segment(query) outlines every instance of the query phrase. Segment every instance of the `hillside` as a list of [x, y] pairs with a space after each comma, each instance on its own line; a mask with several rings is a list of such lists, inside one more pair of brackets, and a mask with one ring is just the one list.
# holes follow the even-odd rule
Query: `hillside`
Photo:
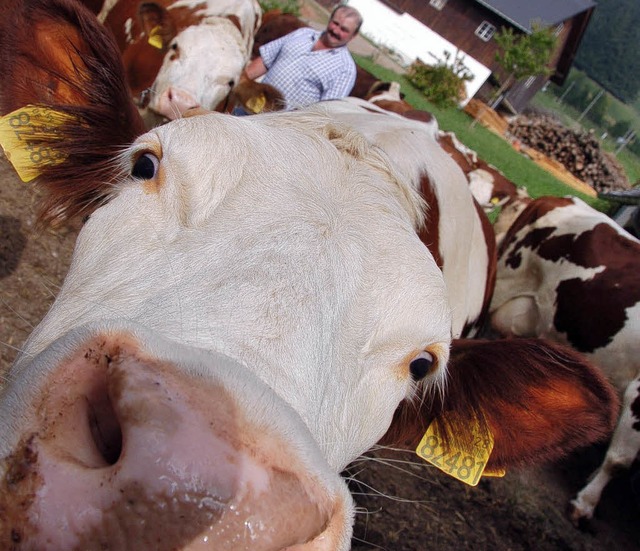
[[627, 103], [631, 103], [638, 98], [640, 90], [640, 58], [635, 54], [640, 41], [640, 3], [636, 0], [599, 0], [578, 52], [575, 65], [584, 71], [594, 80], [614, 95]]

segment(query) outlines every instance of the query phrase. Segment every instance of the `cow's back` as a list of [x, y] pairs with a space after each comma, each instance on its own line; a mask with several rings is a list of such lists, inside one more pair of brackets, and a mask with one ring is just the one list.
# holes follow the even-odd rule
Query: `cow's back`
[[500, 246], [496, 287], [491, 308], [493, 326], [501, 332], [525, 336], [543, 336], [567, 343], [595, 360], [619, 389], [623, 389], [638, 370], [640, 353], [640, 242], [601, 213], [575, 198], [542, 197], [531, 202], [510, 228]]

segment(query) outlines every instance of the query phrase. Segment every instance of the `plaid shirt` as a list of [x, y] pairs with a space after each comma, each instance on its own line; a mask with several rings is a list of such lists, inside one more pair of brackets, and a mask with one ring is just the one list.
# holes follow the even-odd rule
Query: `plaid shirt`
[[355, 63], [346, 46], [328, 50], [310, 51], [321, 33], [311, 28], [302, 28], [260, 47], [260, 54], [268, 71], [262, 81], [275, 87], [284, 95], [287, 109], [302, 107], [321, 100], [336, 99], [347, 96], [354, 86], [356, 75]]

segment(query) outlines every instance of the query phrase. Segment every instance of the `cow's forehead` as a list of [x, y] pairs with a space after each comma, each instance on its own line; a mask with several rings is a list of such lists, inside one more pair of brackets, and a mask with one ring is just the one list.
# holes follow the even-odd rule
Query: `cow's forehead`
[[[254, 186], [262, 203], [280, 190], [296, 186], [302, 194], [320, 194], [315, 199], [303, 198], [299, 194], [288, 197], [288, 201], [318, 201], [334, 205], [340, 212], [352, 208], [356, 219], [372, 215], [363, 211], [374, 207], [373, 198], [384, 205], [376, 208], [385, 211], [375, 216], [378, 223], [392, 219], [416, 229], [424, 217], [422, 201], [409, 182], [402, 179], [385, 155], [349, 126], [342, 125], [321, 114], [294, 113], [240, 119], [218, 114], [190, 117], [159, 128], [140, 138], [134, 146], [138, 151], [148, 146], [161, 152], [161, 181], [171, 174], [176, 184], [205, 196], [218, 194], [242, 181], [244, 186]], [[355, 196], [361, 201], [367, 196], [365, 204], [350, 207]], [[287, 201], [281, 201], [272, 208], [287, 207]], [[387, 202], [391, 202], [396, 210], [387, 213]], [[207, 204], [194, 205], [199, 211]], [[369, 170], [373, 168], [376, 172], [373, 178]]]
[[[326, 118], [311, 116], [293, 128], [276, 117], [246, 122], [232, 117], [215, 115], [184, 119], [141, 138], [136, 148], [151, 146], [150, 151], [160, 151], [158, 185], [134, 186], [111, 204], [105, 222], [116, 216], [140, 226], [141, 247], [152, 249], [154, 240], [162, 240], [167, 252], [179, 241], [175, 253], [195, 255], [190, 270], [200, 262], [198, 251], [218, 251], [214, 260], [205, 260], [205, 265], [224, 269], [226, 261], [231, 267], [223, 276], [236, 271], [235, 282], [241, 282], [248, 272], [262, 273], [268, 286], [290, 285], [296, 277], [319, 278], [337, 293], [336, 300], [365, 291], [369, 303], [392, 310], [419, 304], [425, 308], [443, 288], [442, 275], [416, 234], [405, 192], [399, 189], [403, 184], [391, 176], [362, 165], [353, 150], [369, 147], [362, 137], [346, 129], [343, 137], [338, 127], [330, 126], [331, 141], [321, 135]], [[128, 212], [137, 201], [146, 216]], [[438, 338], [449, 337], [446, 324]], [[128, 243], [127, 238], [114, 236], [114, 240]], [[157, 226], [151, 233], [145, 229], [147, 225]], [[394, 327], [406, 326], [395, 319]], [[421, 323], [418, 331], [426, 331]]]

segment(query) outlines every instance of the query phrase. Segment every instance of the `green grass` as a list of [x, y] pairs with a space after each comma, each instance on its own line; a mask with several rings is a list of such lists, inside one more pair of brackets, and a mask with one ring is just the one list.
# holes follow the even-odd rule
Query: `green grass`
[[638, 185], [640, 182], [640, 158], [624, 148], [618, 155], [617, 158], [624, 168], [627, 175], [632, 185]]
[[596, 209], [606, 212], [611, 211], [611, 206], [608, 202], [594, 198], [579, 192], [572, 187], [560, 181], [541, 168], [528, 158], [517, 152], [504, 140], [480, 125], [471, 127], [472, 118], [458, 108], [441, 109], [426, 100], [423, 94], [414, 88], [407, 79], [391, 70], [377, 65], [368, 57], [354, 56], [357, 63], [381, 80], [388, 81], [398, 81], [407, 101], [416, 108], [431, 112], [436, 118], [441, 129], [454, 132], [466, 146], [476, 151], [480, 157], [500, 170], [519, 187], [525, 187], [532, 197], [547, 195], [561, 196], [572, 195], [579, 197]]

